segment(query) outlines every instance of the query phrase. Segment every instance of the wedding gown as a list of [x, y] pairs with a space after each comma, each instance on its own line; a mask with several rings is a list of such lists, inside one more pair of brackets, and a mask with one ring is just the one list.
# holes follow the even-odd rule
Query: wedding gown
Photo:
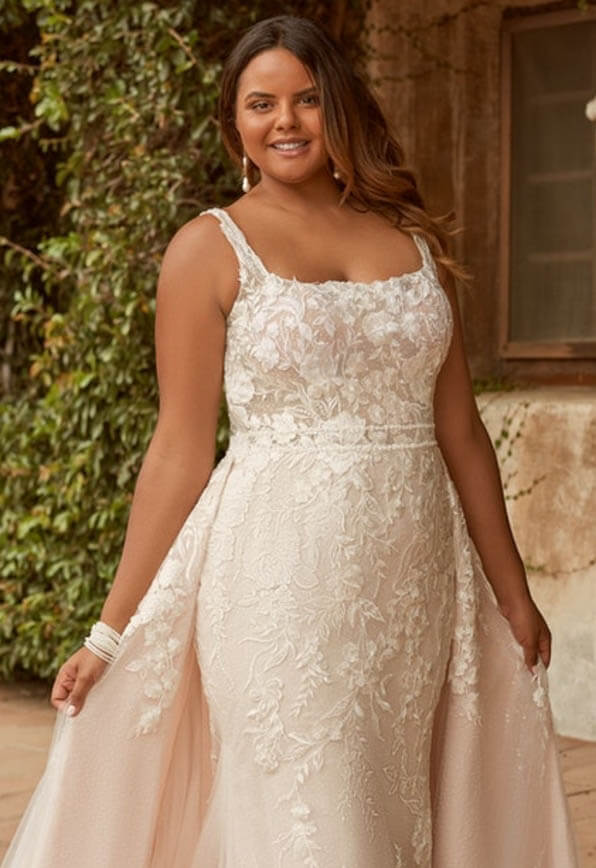
[[415, 237], [422, 263], [417, 271], [369, 283], [330, 280], [311, 284], [270, 274], [225, 210], [209, 208], [238, 257], [240, 289], [227, 323], [224, 379], [231, 429], [229, 447], [184, 523], [123, 634], [116, 659], [88, 695], [83, 710], [73, 719], [58, 711], [46, 768], [2, 864], [3, 868], [435, 868], [576, 868], [577, 860], [553, 733], [546, 672], [540, 661], [532, 674], [495, 598], [467, 529], [459, 499], [434, 436], [432, 402], [436, 375], [447, 353], [452, 331], [451, 311], [425, 240]]

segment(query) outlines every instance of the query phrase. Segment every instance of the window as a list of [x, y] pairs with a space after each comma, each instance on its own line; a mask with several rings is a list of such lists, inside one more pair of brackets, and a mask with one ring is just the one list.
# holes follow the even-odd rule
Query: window
[[596, 123], [588, 119], [585, 106], [596, 94], [596, 7], [590, 7], [583, 13], [578, 10], [510, 19], [503, 28], [502, 105], [502, 145], [503, 167], [501, 215], [501, 355], [513, 358], [596, 358]]

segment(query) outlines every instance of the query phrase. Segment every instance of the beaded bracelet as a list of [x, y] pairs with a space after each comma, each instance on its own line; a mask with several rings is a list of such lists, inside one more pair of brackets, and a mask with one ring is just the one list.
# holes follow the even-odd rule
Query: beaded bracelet
[[84, 640], [84, 646], [107, 663], [111, 663], [115, 657], [121, 637], [122, 635], [103, 621], [97, 621], [92, 627], [90, 633]]

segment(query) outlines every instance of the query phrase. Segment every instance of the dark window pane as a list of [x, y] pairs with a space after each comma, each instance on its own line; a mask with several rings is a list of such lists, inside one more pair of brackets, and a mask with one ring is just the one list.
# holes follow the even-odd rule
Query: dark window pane
[[519, 129], [520, 123], [533, 133], [519, 142], [518, 163], [528, 173], [541, 173], [580, 170], [591, 170], [593, 159], [593, 140], [585, 113], [586, 99], [582, 97], [544, 104], [528, 106], [525, 122], [518, 117], [516, 121]]
[[592, 219], [593, 197], [592, 178], [578, 180], [537, 183], [526, 182], [514, 205], [514, 218], [517, 214], [518, 238], [516, 246], [521, 246], [528, 255], [536, 253], [583, 251], [590, 248], [592, 244]]
[[593, 21], [581, 21], [573, 24], [544, 27], [539, 29], [522, 31], [515, 34], [513, 40], [514, 63], [517, 67], [518, 80], [524, 87], [526, 98], [538, 94], [555, 93], [585, 88], [592, 76], [592, 49], [590, 38]]
[[588, 21], [516, 32], [512, 40], [512, 146], [511, 213], [510, 338], [517, 341], [562, 341], [596, 338], [596, 296], [594, 255], [596, 180], [596, 125], [585, 117], [585, 104], [596, 92], [596, 21]]
[[593, 300], [591, 288], [591, 263], [564, 263], [520, 263], [516, 271], [511, 301], [511, 339], [518, 341], [538, 340], [553, 341], [562, 341], [588, 339], [594, 337]]

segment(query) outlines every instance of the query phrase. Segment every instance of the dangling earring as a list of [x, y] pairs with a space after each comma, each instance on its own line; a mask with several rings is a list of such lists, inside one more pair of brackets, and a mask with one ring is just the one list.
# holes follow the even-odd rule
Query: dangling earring
[[333, 176], [336, 180], [340, 180], [341, 178], [341, 174], [339, 170], [334, 166], [333, 172]]
[[250, 192], [251, 186], [248, 176], [248, 159], [246, 154], [243, 154], [242, 163], [243, 167], [242, 182], [242, 189], [244, 193]]

